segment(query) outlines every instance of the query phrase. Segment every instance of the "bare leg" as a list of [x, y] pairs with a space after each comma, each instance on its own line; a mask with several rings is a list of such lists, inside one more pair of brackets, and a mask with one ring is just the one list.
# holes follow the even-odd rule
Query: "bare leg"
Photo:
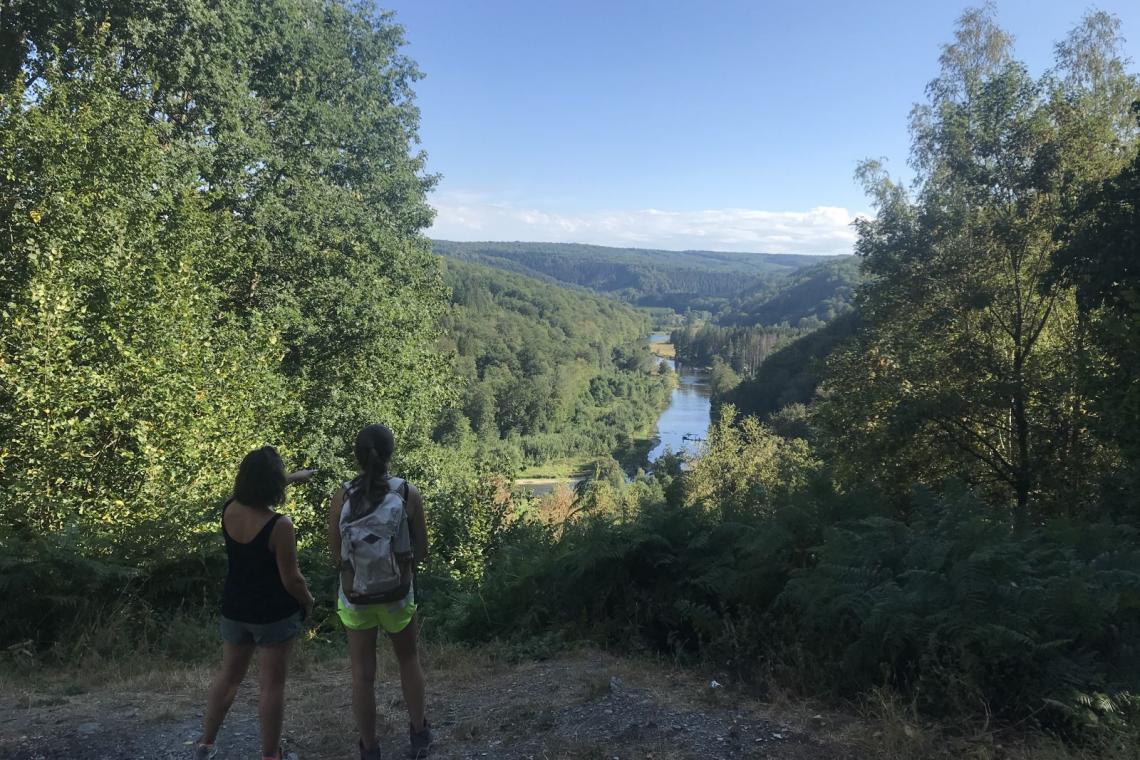
[[413, 730], [420, 731], [424, 728], [426, 718], [425, 695], [426, 688], [424, 675], [418, 656], [417, 642], [419, 625], [417, 615], [401, 632], [389, 635], [399, 666], [402, 690]]
[[362, 746], [366, 749], [371, 749], [377, 745], [376, 728], [375, 682], [376, 672], [376, 650], [377, 628], [362, 630], [347, 629], [347, 636], [353, 686], [352, 699], [354, 715], [356, 719]]
[[292, 647], [292, 640], [284, 643], [262, 647], [259, 659], [260, 685], [259, 708], [260, 731], [263, 757], [277, 757], [282, 733], [285, 682], [287, 673], [288, 657]]
[[213, 744], [222, 723], [236, 696], [239, 687], [249, 666], [255, 648], [253, 644], [241, 645], [224, 642], [222, 666], [215, 679], [208, 693], [202, 738], [199, 743]]

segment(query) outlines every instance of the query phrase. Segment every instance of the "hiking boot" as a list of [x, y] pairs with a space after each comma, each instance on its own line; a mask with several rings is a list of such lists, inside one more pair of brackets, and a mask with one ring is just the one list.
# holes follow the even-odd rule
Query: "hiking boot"
[[208, 744], [196, 743], [194, 751], [194, 760], [210, 760], [216, 756], [218, 752], [216, 745], [212, 744]]
[[429, 723], [425, 720], [423, 727], [420, 731], [416, 731], [413, 726], [409, 726], [410, 746], [408, 756], [414, 760], [421, 760], [429, 755], [433, 742], [433, 737]]
[[380, 747], [378, 743], [372, 749], [365, 749], [362, 743], [358, 739], [358, 745], [361, 760], [382, 760], [382, 756]]

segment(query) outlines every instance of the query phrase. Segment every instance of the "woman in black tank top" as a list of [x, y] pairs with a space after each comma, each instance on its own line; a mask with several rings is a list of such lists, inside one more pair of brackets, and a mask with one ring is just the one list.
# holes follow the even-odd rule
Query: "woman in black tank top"
[[285, 619], [301, 610], [301, 605], [295, 597], [286, 590], [278, 568], [277, 555], [269, 548], [269, 539], [282, 514], [273, 513], [252, 540], [245, 542], [236, 541], [225, 528], [224, 521], [225, 510], [234, 502], [231, 498], [224, 507], [222, 528], [227, 552], [228, 567], [221, 607], [222, 616], [230, 621], [264, 625]]
[[256, 649], [261, 649], [260, 664], [261, 739], [263, 758], [279, 758], [286, 662], [293, 641], [302, 630], [303, 620], [311, 614], [313, 598], [298, 567], [295, 534], [291, 519], [272, 509], [284, 501], [286, 484], [307, 481], [314, 472], [306, 469], [286, 476], [282, 460], [274, 448], [266, 446], [248, 454], [242, 462], [235, 482], [234, 495], [223, 505], [221, 525], [227, 553], [228, 567], [222, 599], [220, 632], [223, 640], [223, 665], [208, 694], [203, 733], [196, 746], [195, 757], [200, 760], [215, 756], [214, 741]]

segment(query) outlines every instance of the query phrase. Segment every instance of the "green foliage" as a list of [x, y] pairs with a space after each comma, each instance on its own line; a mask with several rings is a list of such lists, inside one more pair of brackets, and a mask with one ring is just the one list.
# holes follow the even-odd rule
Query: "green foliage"
[[659, 371], [644, 342], [649, 326], [646, 316], [617, 301], [454, 259], [446, 259], [445, 279], [452, 291], [452, 308], [442, 321], [447, 334], [441, 347], [457, 354], [456, 371], [462, 389], [458, 408], [445, 410], [435, 430], [436, 440], [448, 439], [462, 446], [467, 438], [476, 438], [470, 445], [482, 454], [507, 446], [517, 452], [511, 463], [531, 467], [566, 459], [591, 459], [631, 449], [633, 439], [644, 435], [666, 400], [672, 381]]
[[768, 355], [753, 376], [745, 379], [731, 392], [719, 397], [720, 402], [734, 404], [742, 416], [756, 416], [766, 420], [790, 404], [810, 404], [815, 398], [817, 389], [824, 375], [826, 358], [851, 336], [859, 324], [858, 311], [850, 311], [821, 328], [798, 338]]
[[815, 553], [815, 566], [791, 580], [776, 604], [794, 620], [799, 642], [817, 642], [825, 659], [839, 667], [832, 676], [842, 688], [852, 690], [879, 679], [917, 696], [924, 708], [936, 714], [967, 710], [980, 702], [1000, 717], [1013, 719], [1032, 713], [1037, 719], [1084, 724], [1120, 717], [1134, 697], [1140, 663], [1133, 643], [1118, 636], [1140, 624], [1140, 576], [1133, 529], [1120, 526], [1057, 523], [1046, 528], [1021, 530], [968, 493], [951, 491], [942, 496], [920, 495], [907, 521], [875, 515], [830, 526]]
[[[66, 530], [76, 562], [140, 572], [131, 589], [145, 609], [154, 582], [167, 576], [188, 582], [157, 595], [168, 606], [212, 601], [217, 570], [168, 574], [173, 561], [200, 556], [199, 532], [216, 534], [217, 508], [245, 451], [271, 441], [295, 464], [321, 468], [318, 485], [289, 505], [309, 555], [323, 543], [323, 502], [332, 485], [354, 471], [349, 444], [360, 425], [382, 419], [400, 437], [401, 467], [449, 508], [476, 498], [470, 481], [438, 483], [425, 463], [432, 423], [454, 392], [437, 341], [447, 296], [436, 259], [418, 232], [430, 222], [423, 155], [413, 150], [418, 122], [411, 85], [419, 73], [400, 51], [403, 33], [384, 16], [316, 0], [230, 1], [205, 6], [191, 2], [8, 4], [2, 27], [19, 59], [0, 61], [0, 230], [0, 510], [0, 538], [58, 560], [54, 534]], [[444, 566], [461, 566], [485, 547], [487, 527], [476, 525], [439, 553]], [[83, 587], [90, 605], [110, 605], [111, 584]], [[24, 636], [26, 620], [13, 620], [5, 636]], [[48, 582], [44, 598], [67, 602]]]
[[675, 347], [677, 358], [685, 364], [709, 368], [718, 359], [738, 374], [748, 377], [757, 372], [766, 358], [783, 345], [806, 333], [808, 329], [790, 328], [785, 326], [771, 327], [721, 327], [711, 323], [691, 320], [686, 326], [672, 331], [670, 341]]
[[648, 491], [633, 520], [595, 513], [565, 526], [560, 534], [537, 523], [519, 523], [508, 533], [477, 595], [459, 598], [447, 612], [449, 632], [462, 638], [516, 640], [557, 630], [616, 643], [644, 643], [681, 656], [698, 653], [729, 664], [743, 676], [770, 671], [803, 689], [847, 695], [884, 683], [911, 696], [922, 711], [948, 717], [983, 711], [1003, 721], [1028, 721], [1057, 730], [1092, 729], [1121, 722], [1133, 714], [1140, 675], [1140, 571], [1135, 529], [1120, 525], [1071, 523], [1022, 530], [965, 491], [915, 497], [908, 519], [895, 518], [889, 504], [873, 493], [839, 496], [805, 471], [801, 488], [778, 496], [759, 490], [751, 503], [745, 494], [694, 493], [692, 506], [666, 500], [661, 489]]
[[714, 397], [722, 397], [740, 384], [741, 378], [735, 371], [718, 356], [714, 358], [710, 371], [710, 384]]
[[0, 623], [0, 641], [8, 645], [29, 643], [35, 648], [41, 648], [57, 641], [73, 630], [77, 621], [89, 614], [91, 600], [113, 600], [119, 597], [139, 573], [130, 567], [84, 556], [84, 545], [77, 541], [72, 530], [53, 540], [27, 541], [10, 536], [0, 540], [0, 600], [9, 612]]
[[233, 227], [207, 209], [207, 200], [192, 190], [194, 178], [184, 165], [170, 161], [141, 107], [115, 93], [110, 71], [96, 64], [89, 78], [45, 80], [46, 94], [34, 108], [16, 107], [26, 96], [20, 89], [8, 92], [0, 119], [0, 187], [11, 244], [4, 249], [0, 351], [0, 480], [4, 484], [0, 518], [13, 534], [32, 538], [75, 524], [91, 540], [110, 538], [122, 560], [188, 537], [202, 508], [224, 494], [239, 456], [276, 430], [287, 407], [282, 380], [273, 373], [280, 356], [276, 331], [263, 319], [240, 321], [226, 313], [221, 295], [204, 280], [211, 259], [233, 255]]
[[[1089, 399], [1081, 382], [1088, 329], [1072, 289], [1052, 276], [1053, 257], [1062, 244], [1059, 220], [1070, 219], [1084, 190], [1121, 166], [1120, 140], [1134, 140], [1134, 133], [1114, 131], [1128, 111], [1120, 93], [1140, 93], [1135, 78], [1124, 74], [1116, 21], [1091, 14], [1058, 49], [1058, 67], [1038, 81], [1012, 59], [1008, 36], [994, 25], [991, 9], [966, 12], [954, 42], [943, 50], [941, 75], [929, 86], [930, 102], [914, 110], [912, 162], [919, 172], [914, 197], [888, 179], [878, 162], [868, 162], [859, 170], [879, 213], [873, 220], [860, 220], [858, 246], [867, 280], [858, 293], [863, 326], [855, 342], [833, 358], [818, 421], [844, 480], [874, 482], [901, 496], [915, 480], [933, 486], [949, 476], [961, 477], [1022, 511], [1059, 512], [1090, 505], [1099, 494], [1095, 474], [1112, 467], [1112, 455], [1093, 435]], [[1083, 51], [1079, 56], [1065, 53], [1074, 44]]]
[[[1083, 198], [1076, 217], [1068, 226], [1065, 245], [1057, 252], [1054, 262], [1057, 277], [1074, 286], [1087, 323], [1091, 345], [1084, 355], [1083, 390], [1090, 396], [1098, 432], [1121, 448], [1125, 464], [1120, 475], [1126, 488], [1133, 489], [1140, 471], [1140, 394], [1133, 380], [1140, 371], [1140, 342], [1136, 338], [1140, 314], [1140, 281], [1134, 271], [1134, 260], [1140, 241], [1140, 154], [1139, 150], [1131, 165], [1096, 186]], [[1133, 113], [1140, 119], [1140, 101], [1133, 105]]]
[[820, 466], [804, 440], [782, 438], [766, 428], [753, 416], [736, 422], [736, 408], [727, 405], [721, 411], [719, 420], [710, 428], [706, 445], [685, 481], [687, 503], [717, 511], [728, 519], [757, 510], [768, 511], [787, 499], [788, 495], [804, 488], [810, 473]]
[[714, 319], [723, 326], [784, 325], [801, 328], [819, 327], [846, 313], [852, 306], [855, 289], [860, 280], [859, 258], [852, 256], [826, 257], [818, 263], [808, 264], [779, 279], [762, 282], [736, 296]]
[[433, 241], [436, 253], [535, 277], [587, 288], [647, 307], [666, 307], [678, 312], [694, 309], [715, 311], [727, 304], [729, 299], [754, 285], [759, 288], [801, 268], [817, 262], [817, 257], [806, 255], [655, 250], [552, 243], [469, 243]]

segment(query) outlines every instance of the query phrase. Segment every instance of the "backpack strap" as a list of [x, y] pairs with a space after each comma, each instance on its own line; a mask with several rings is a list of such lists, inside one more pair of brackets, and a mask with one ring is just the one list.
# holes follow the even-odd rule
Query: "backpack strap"
[[340, 522], [342, 526], [349, 515], [351, 508], [351, 496], [353, 488], [352, 481], [344, 481], [342, 484], [343, 498], [340, 508]]

